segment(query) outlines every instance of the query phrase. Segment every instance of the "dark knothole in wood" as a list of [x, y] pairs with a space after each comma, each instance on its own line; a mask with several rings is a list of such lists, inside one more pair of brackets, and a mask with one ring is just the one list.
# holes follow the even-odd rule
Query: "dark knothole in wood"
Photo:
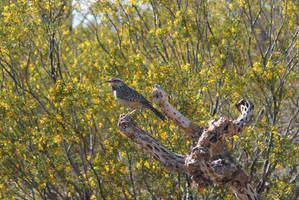
[[212, 143], [216, 143], [217, 141], [217, 132], [213, 132], [211, 135], [210, 139], [208, 140]]
[[125, 129], [128, 127], [128, 123], [127, 122], [123, 122], [121, 125], [122, 128]]

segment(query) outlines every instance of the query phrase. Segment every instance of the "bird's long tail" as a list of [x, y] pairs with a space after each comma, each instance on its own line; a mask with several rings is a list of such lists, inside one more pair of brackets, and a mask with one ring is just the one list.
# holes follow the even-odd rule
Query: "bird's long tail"
[[149, 109], [157, 115], [158, 117], [164, 121], [166, 120], [165, 116], [160, 112], [153, 107], [154, 106], [148, 105], [147, 106], [148, 110]]

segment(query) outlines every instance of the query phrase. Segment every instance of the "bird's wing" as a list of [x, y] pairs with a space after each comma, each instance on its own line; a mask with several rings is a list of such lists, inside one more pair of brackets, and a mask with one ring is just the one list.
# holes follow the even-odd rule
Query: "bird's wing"
[[118, 98], [126, 100], [132, 102], [138, 102], [143, 98], [145, 98], [142, 95], [132, 88], [131, 88], [127, 86], [121, 88], [121, 91], [118, 92], [117, 95]]

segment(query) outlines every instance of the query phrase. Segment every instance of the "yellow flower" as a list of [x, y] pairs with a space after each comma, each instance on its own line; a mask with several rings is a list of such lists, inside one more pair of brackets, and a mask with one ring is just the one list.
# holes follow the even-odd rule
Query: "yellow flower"
[[107, 173], [108, 172], [110, 171], [109, 166], [110, 165], [105, 165], [105, 169]]
[[278, 163], [275, 167], [276, 169], [280, 168], [280, 164]]
[[71, 197], [72, 193], [71, 195], [71, 192], [68, 192], [68, 197]]
[[57, 144], [58, 143], [60, 142], [61, 138], [59, 135], [56, 135], [53, 140], [53, 142]]
[[260, 63], [259, 62], [255, 62], [253, 65], [253, 71], [257, 72], [261, 72], [262, 71], [262, 67]]
[[286, 190], [289, 194], [292, 190], [292, 189], [289, 185], [286, 189]]
[[208, 90], [208, 88], [204, 86], [202, 89], [203, 92], [207, 92]]
[[89, 161], [91, 160], [91, 156], [89, 154], [87, 157], [88, 162]]
[[234, 141], [237, 141], [239, 137], [238, 135], [234, 135], [233, 137]]
[[136, 165], [136, 167], [138, 170], [141, 166], [143, 162], [142, 158]]
[[207, 189], [205, 188], [200, 188], [199, 191], [200, 194], [204, 195], [207, 191]]
[[182, 12], [180, 10], [176, 12], [176, 17], [179, 17], [180, 16]]
[[130, 0], [130, 2], [132, 5], [136, 5], [136, 0]]
[[146, 160], [144, 163], [144, 166], [148, 168], [149, 169], [150, 169], [150, 165]]

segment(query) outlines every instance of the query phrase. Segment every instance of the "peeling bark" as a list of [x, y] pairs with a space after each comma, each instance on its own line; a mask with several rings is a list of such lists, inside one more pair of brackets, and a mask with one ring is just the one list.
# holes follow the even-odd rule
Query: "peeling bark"
[[250, 182], [250, 177], [241, 167], [230, 153], [224, 137], [230, 137], [241, 132], [250, 121], [252, 117], [253, 105], [249, 100], [242, 100], [235, 106], [240, 107], [241, 114], [234, 122], [223, 117], [211, 120], [207, 128], [198, 125], [188, 119], [173, 107], [168, 101], [165, 93], [159, 85], [156, 85], [152, 93], [153, 101], [159, 105], [163, 112], [181, 128], [182, 128], [195, 144], [190, 153], [185, 156], [171, 152], [160, 143], [156, 139], [140, 128], [138, 126], [130, 115], [121, 115], [119, 119], [118, 126], [123, 134], [134, 141], [143, 149], [144, 149], [155, 159], [165, 166], [165, 168], [171, 172], [183, 172], [191, 174], [191, 178], [193, 182], [203, 187], [213, 184], [223, 185], [228, 184], [232, 189], [235, 195], [238, 200], [257, 200], [261, 199], [256, 190]]

